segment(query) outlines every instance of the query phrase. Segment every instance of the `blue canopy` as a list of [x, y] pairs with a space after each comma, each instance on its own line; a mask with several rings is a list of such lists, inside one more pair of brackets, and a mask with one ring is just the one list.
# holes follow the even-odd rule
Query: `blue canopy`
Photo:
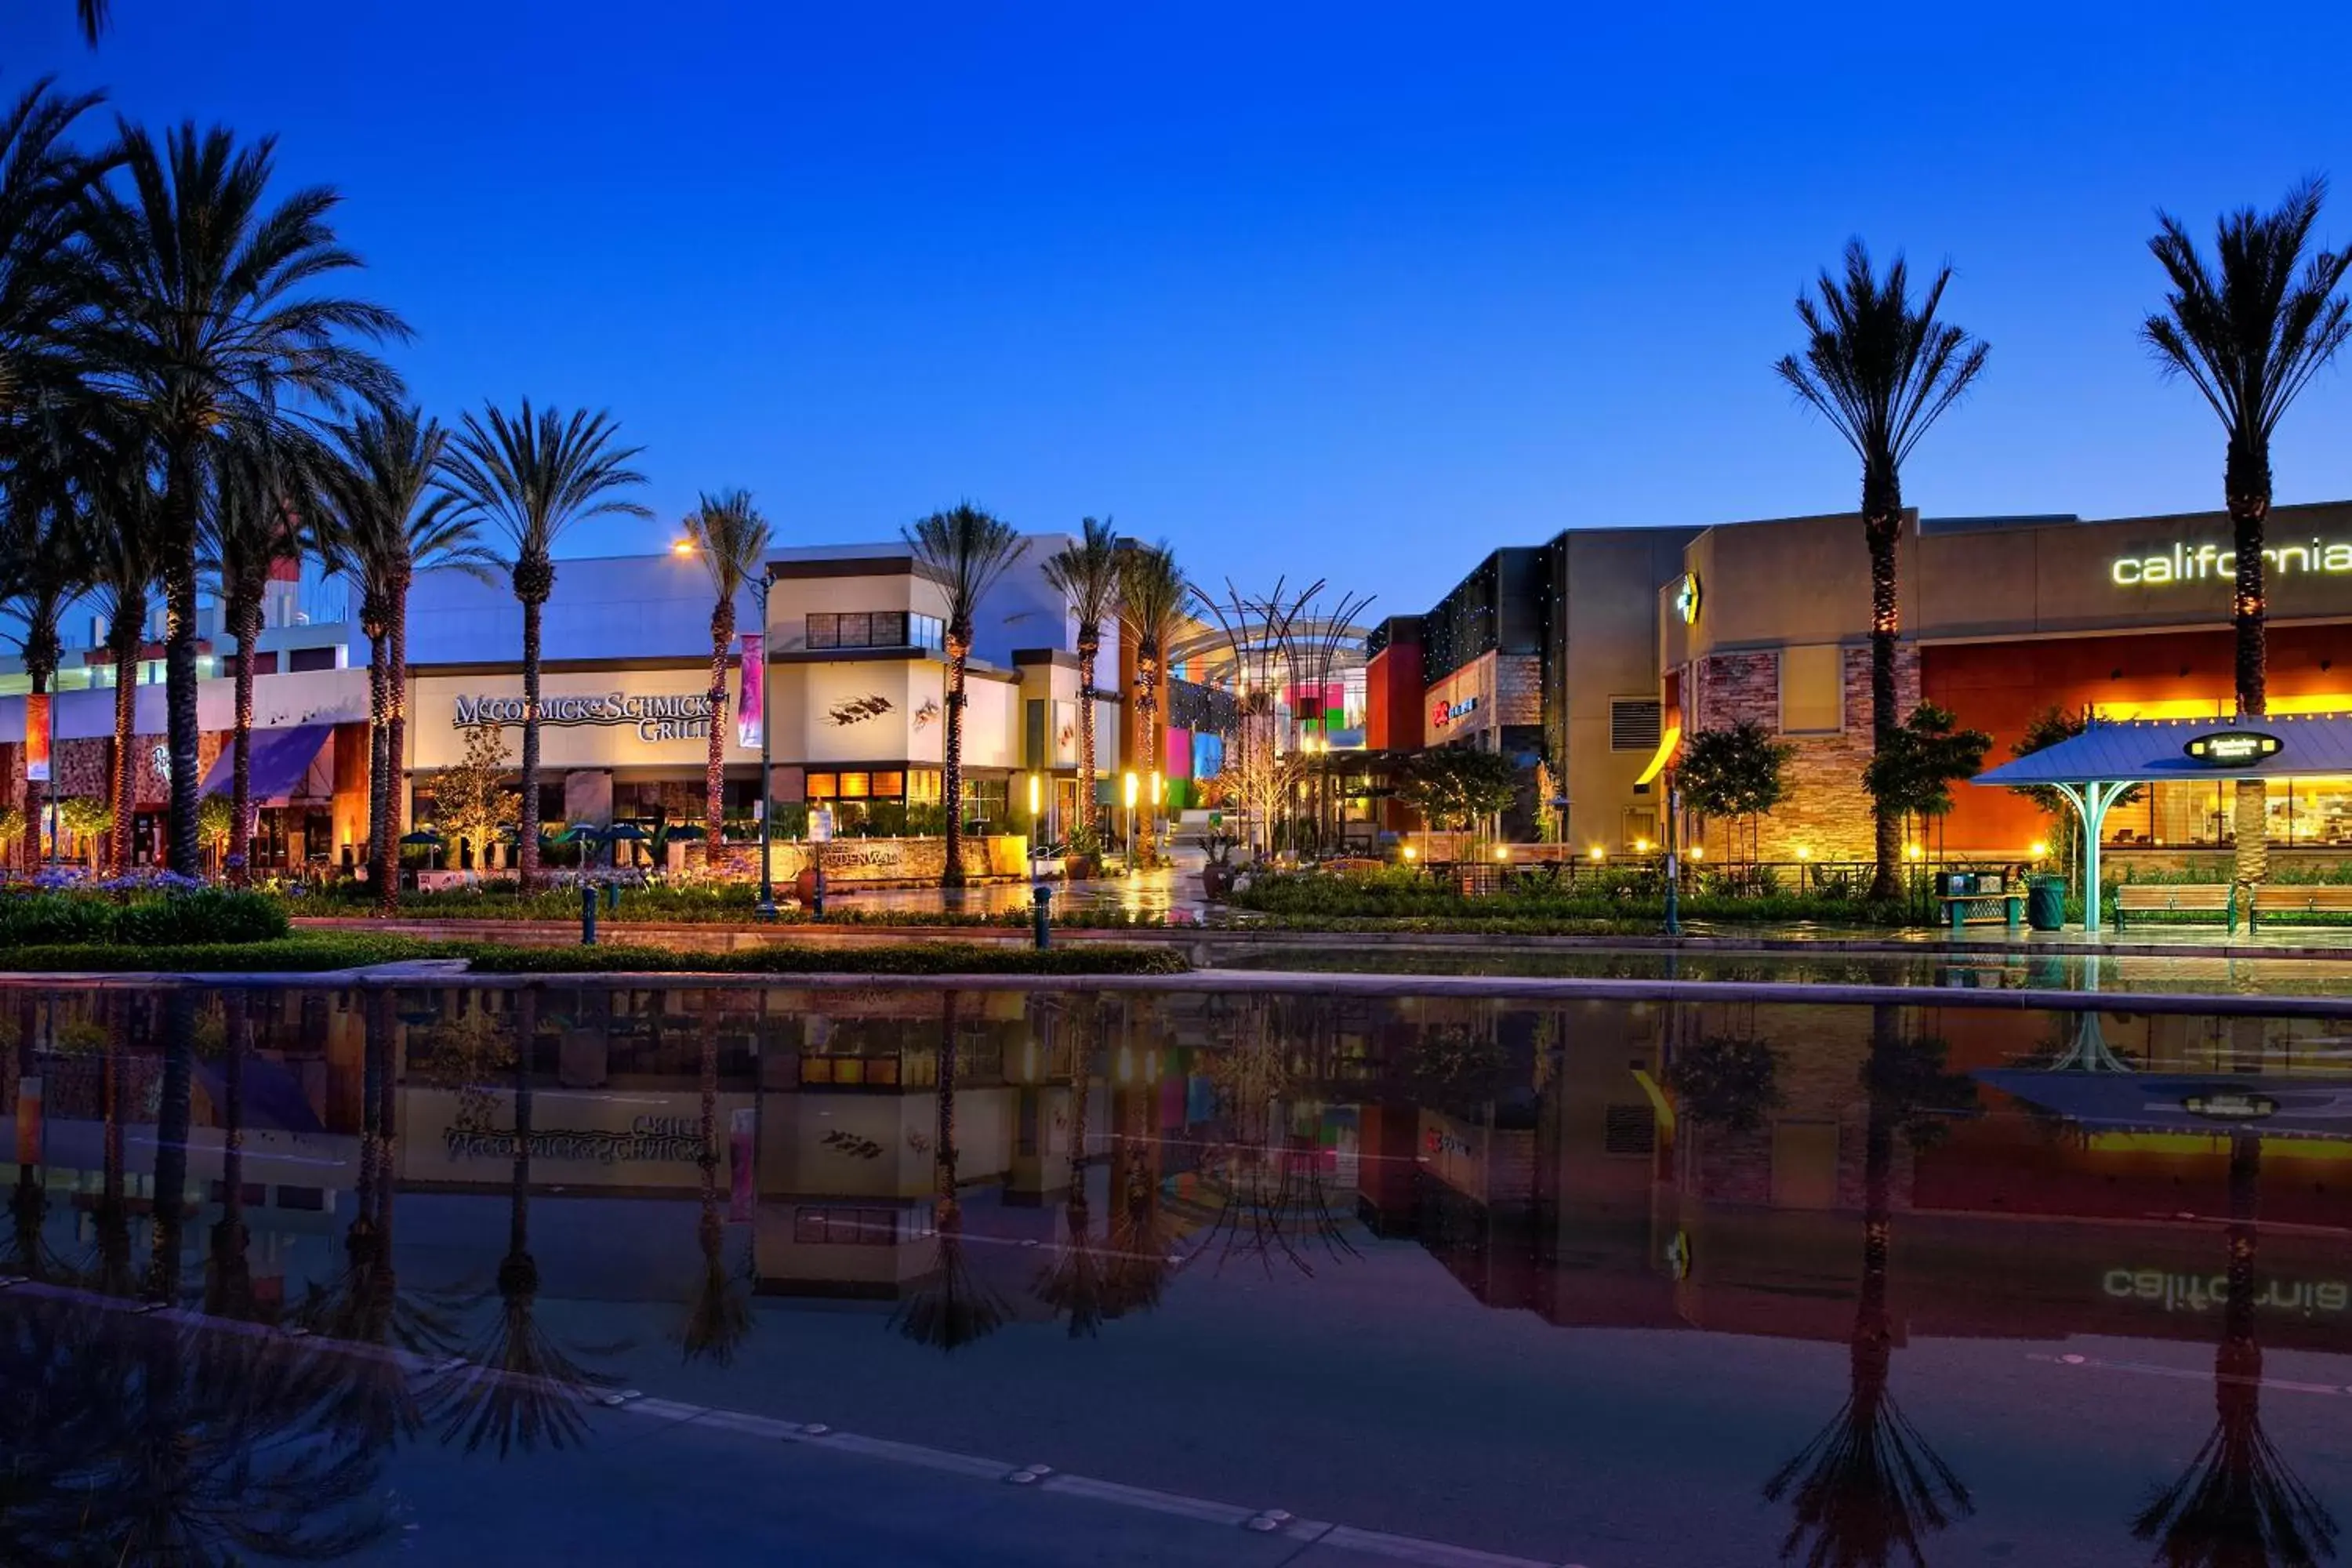
[[[311, 724], [252, 731], [249, 770], [249, 795], [256, 803], [296, 795], [332, 729], [332, 724]], [[233, 788], [234, 746], [224, 749], [206, 774], [199, 795], [230, 794]]]
[[2329, 714], [2252, 719], [2092, 721], [2084, 733], [1979, 773], [1972, 782], [1985, 785], [2009, 786], [2068, 784], [2160, 782], [2169, 780], [2352, 774], [2352, 714]]
[[2089, 1129], [2221, 1134], [2249, 1129], [2271, 1136], [2352, 1139], [2352, 1080], [2279, 1075], [2199, 1075], [1992, 1069], [1972, 1074], [1981, 1082], [2062, 1115]]

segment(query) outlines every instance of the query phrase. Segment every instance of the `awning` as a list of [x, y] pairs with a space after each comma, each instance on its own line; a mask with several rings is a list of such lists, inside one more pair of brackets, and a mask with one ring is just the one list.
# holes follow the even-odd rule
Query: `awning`
[[2236, 720], [2143, 720], [2090, 722], [2083, 733], [1981, 773], [1971, 783], [1997, 786], [2352, 774], [2352, 714], [2326, 714]]
[[1645, 786], [1652, 783], [1673, 763], [1677, 752], [1682, 736], [1681, 725], [1676, 721], [1665, 727], [1656, 752], [1635, 781], [1636, 788]]
[[[334, 726], [328, 723], [253, 731], [250, 738], [249, 797], [257, 802], [293, 796], [299, 789]], [[232, 793], [235, 753], [233, 745], [225, 747], [205, 776], [200, 795]]]
[[2352, 1080], [2279, 1075], [2221, 1076], [2010, 1069], [1989, 1069], [1971, 1074], [1978, 1080], [2095, 1131], [2141, 1131], [2223, 1135], [2242, 1130], [2271, 1136], [2352, 1139]]

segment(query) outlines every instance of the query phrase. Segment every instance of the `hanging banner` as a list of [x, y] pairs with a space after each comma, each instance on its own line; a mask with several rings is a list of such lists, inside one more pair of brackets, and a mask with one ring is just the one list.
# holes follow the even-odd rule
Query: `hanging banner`
[[739, 696], [737, 705], [738, 743], [748, 749], [761, 745], [764, 685], [764, 634], [743, 634], [740, 638]]
[[32, 782], [47, 781], [51, 776], [51, 695], [43, 693], [27, 696], [26, 716], [26, 778]]

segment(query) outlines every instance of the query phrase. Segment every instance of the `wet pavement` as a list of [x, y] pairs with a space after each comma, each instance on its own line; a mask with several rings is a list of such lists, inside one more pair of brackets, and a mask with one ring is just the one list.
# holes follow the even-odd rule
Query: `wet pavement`
[[2346, 1273], [2352, 1044], [2330, 1019], [2001, 1009], [1993, 991], [1922, 991], [1900, 1005], [931, 990], [453, 984], [388, 989], [0, 990], [4, 1105], [16, 1132], [0, 1313], [1, 1561], [651, 1561], [683, 1555], [830, 1563], [1504, 1564], [2300, 1563], [2338, 1554], [2352, 1478], [2352, 1283]]

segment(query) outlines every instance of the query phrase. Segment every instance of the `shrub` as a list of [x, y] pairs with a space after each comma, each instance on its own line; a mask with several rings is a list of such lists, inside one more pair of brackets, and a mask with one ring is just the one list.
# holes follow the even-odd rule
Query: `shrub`
[[138, 895], [128, 904], [119, 904], [100, 892], [50, 891], [0, 897], [0, 946], [16, 947], [54, 944], [113, 943], [133, 948], [196, 943], [243, 943], [275, 940], [287, 936], [289, 924], [278, 901], [257, 892], [210, 889]]

